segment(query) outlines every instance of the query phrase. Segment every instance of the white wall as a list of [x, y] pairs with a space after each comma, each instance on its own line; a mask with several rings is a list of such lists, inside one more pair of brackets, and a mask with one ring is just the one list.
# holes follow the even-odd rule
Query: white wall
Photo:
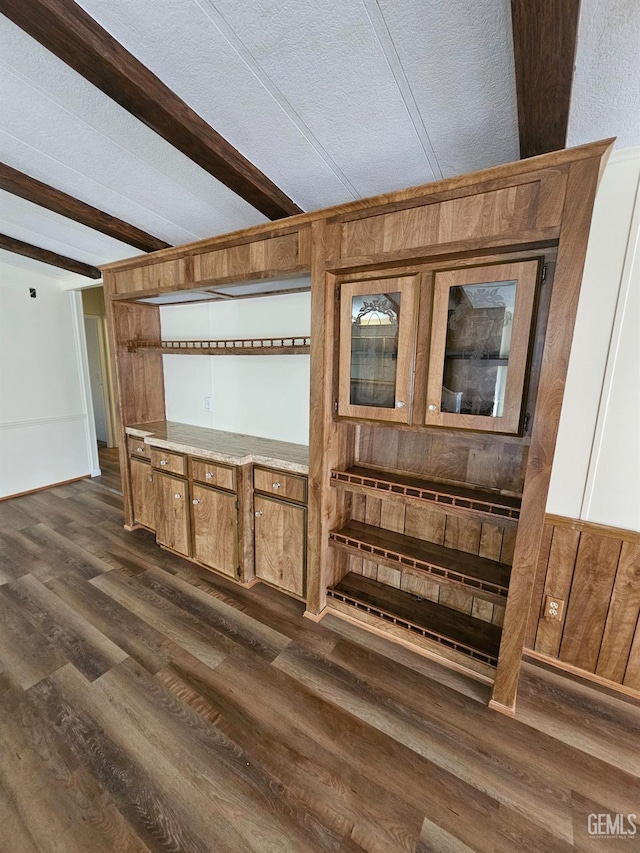
[[614, 152], [604, 173], [596, 201], [577, 318], [547, 508], [548, 512], [632, 530], [640, 530], [640, 260], [638, 250], [640, 230], [640, 203], [638, 192], [640, 177], [640, 147]]
[[[63, 291], [63, 279], [0, 261], [0, 498], [92, 473], [87, 402], [79, 358], [79, 342], [75, 304], [76, 295]], [[29, 298], [29, 287], [36, 287], [37, 298]]]
[[[192, 356], [164, 355], [165, 388], [167, 419], [202, 426], [304, 444], [308, 443], [309, 417], [309, 355], [259, 356]], [[306, 292], [241, 300], [177, 306], [160, 307], [162, 334], [165, 339], [198, 338], [220, 339], [250, 336], [308, 335], [310, 331], [310, 294]], [[212, 397], [213, 412], [205, 412], [204, 400], [206, 396]]]

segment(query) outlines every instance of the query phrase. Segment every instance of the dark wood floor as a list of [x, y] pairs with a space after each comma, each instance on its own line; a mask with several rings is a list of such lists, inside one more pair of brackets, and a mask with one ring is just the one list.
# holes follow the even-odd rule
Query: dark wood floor
[[87, 480], [0, 504], [0, 850], [10, 852], [108, 853], [138, 851], [302, 853], [312, 851], [391, 853], [395, 851], [492, 851], [496, 853], [595, 850], [638, 851], [638, 838], [609, 839], [588, 837], [588, 814], [640, 814], [640, 715], [638, 706], [527, 666], [516, 721], [487, 710], [486, 688], [332, 617], [316, 625], [302, 618], [302, 605], [262, 585], [247, 591], [156, 548], [150, 533], [123, 531], [119, 496], [107, 485]]

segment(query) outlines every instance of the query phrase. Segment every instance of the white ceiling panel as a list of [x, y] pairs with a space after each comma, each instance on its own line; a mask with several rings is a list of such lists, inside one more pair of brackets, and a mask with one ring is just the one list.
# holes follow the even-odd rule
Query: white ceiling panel
[[519, 151], [515, 81], [509, 0], [476, 0], [472, 2], [443, 2], [439, 0], [413, 0], [409, 2], [394, 0], [365, 0], [366, 4], [379, 7], [430, 139], [443, 175], [452, 176], [519, 159]]
[[640, 3], [636, 0], [582, 0], [577, 53], [569, 124], [568, 145], [576, 145], [617, 135], [617, 147], [623, 148], [640, 145]]
[[3, 104], [2, 118], [1, 155], [4, 162], [154, 234], [172, 243], [179, 243], [263, 222], [265, 217], [167, 143], [6, 19], [0, 15], [0, 98]]
[[305, 210], [317, 208], [352, 199], [356, 195], [349, 183], [331, 167], [297, 125], [295, 119], [279, 101], [280, 95], [268, 82], [239, 39], [231, 33], [223, 34], [224, 23], [206, 0], [166, 0], [160, 5], [151, 0], [108, 0], [81, 0], [80, 5], [160, 79]]
[[12, 237], [88, 264], [97, 265], [141, 254], [140, 250], [127, 245], [78, 223], [7, 192], [0, 190], [0, 232]]

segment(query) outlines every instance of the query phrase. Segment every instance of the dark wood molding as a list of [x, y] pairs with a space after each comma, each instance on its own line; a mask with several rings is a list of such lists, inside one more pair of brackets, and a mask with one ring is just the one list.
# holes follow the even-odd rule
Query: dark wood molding
[[564, 148], [566, 143], [572, 83], [576, 50], [580, 0], [512, 0], [511, 4], [519, 129], [520, 155], [522, 159]]
[[102, 275], [100, 270], [95, 267], [41, 248], [0, 233], [0, 248], [10, 252], [34, 259], [43, 263], [67, 270], [93, 279], [100, 279]]
[[122, 46], [77, 4], [70, 0], [0, 0], [0, 11], [32, 37], [192, 160], [272, 220], [300, 213], [301, 209], [267, 177], [212, 128], [158, 78]]
[[170, 247], [170, 244], [131, 225], [13, 168], [0, 162], [0, 189], [4, 190], [120, 241], [146, 252], [151, 252]]

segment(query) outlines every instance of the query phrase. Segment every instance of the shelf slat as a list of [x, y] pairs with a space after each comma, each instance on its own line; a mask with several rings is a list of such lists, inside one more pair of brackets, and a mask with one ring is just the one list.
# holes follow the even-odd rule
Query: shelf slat
[[304, 354], [310, 352], [310, 336], [286, 336], [285, 337], [208, 340], [138, 341], [133, 340], [127, 341], [126, 345], [129, 352], [157, 352], [165, 354], [210, 355], [265, 355]]
[[474, 596], [496, 603], [504, 604], [507, 597], [511, 567], [473, 554], [457, 550], [357, 521], [351, 521], [339, 531], [330, 531], [329, 538], [332, 545], [356, 556], [394, 568], [406, 567], [426, 573], [437, 583], [464, 585]]
[[418, 597], [354, 573], [348, 573], [337, 585], [327, 591], [328, 597], [350, 604], [355, 608], [377, 615], [384, 620], [406, 627], [409, 631], [417, 632], [434, 641], [492, 666], [497, 664], [501, 633], [499, 627], [444, 606]]
[[332, 470], [330, 482], [332, 486], [379, 497], [392, 497], [406, 503], [431, 506], [445, 512], [461, 513], [467, 515], [471, 513], [478, 514], [485, 518], [489, 517], [496, 522], [514, 524], [519, 519], [521, 499], [496, 493], [436, 482], [414, 475], [391, 472], [363, 466], [354, 466], [344, 471]]

